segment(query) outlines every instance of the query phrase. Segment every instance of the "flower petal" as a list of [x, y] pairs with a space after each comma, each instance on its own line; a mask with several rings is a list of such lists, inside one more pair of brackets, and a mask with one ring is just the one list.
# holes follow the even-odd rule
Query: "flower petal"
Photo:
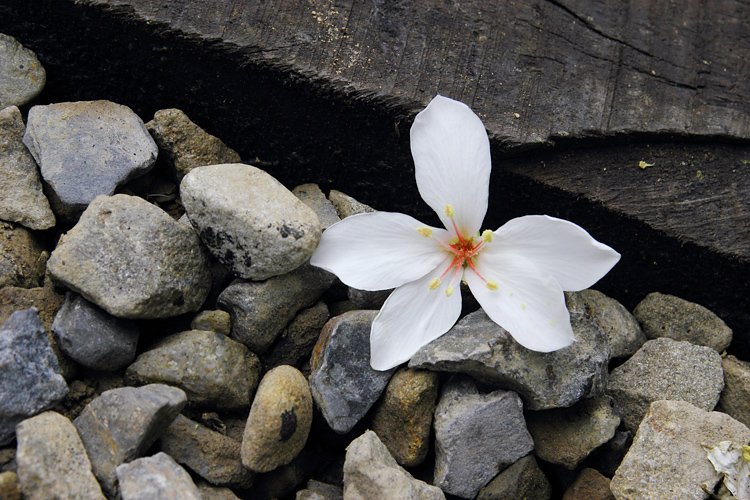
[[487, 210], [489, 178], [491, 167], [489, 140], [481, 120], [465, 104], [438, 95], [416, 117], [410, 133], [411, 149], [415, 164], [416, 181], [422, 198], [438, 215], [447, 228], [452, 228], [452, 222], [445, 212], [446, 205], [451, 204], [455, 210], [455, 222], [464, 235], [475, 235], [479, 230]]
[[397, 287], [420, 278], [435, 268], [445, 259], [445, 254], [440, 248], [438, 240], [447, 238], [447, 230], [429, 227], [422, 232], [432, 233], [428, 238], [417, 230], [428, 227], [411, 217], [400, 213], [376, 212], [351, 216], [327, 228], [323, 233], [319, 246], [311, 258], [310, 263], [333, 273], [345, 284], [361, 290], [383, 290]]
[[461, 311], [460, 280], [455, 281], [455, 290], [449, 295], [445, 293], [447, 282], [435, 289], [430, 288], [431, 281], [440, 275], [442, 266], [420, 279], [397, 288], [388, 298], [373, 322], [371, 332], [371, 366], [377, 370], [386, 370], [407, 361], [423, 346], [447, 332], [456, 323]]
[[575, 340], [573, 334], [563, 292], [555, 278], [544, 274], [530, 261], [521, 256], [514, 256], [507, 253], [492, 255], [481, 254], [475, 261], [476, 268], [482, 279], [475, 272], [467, 271], [464, 276], [472, 292], [488, 316], [511, 334], [518, 343], [531, 350], [542, 352], [550, 352], [568, 346]]
[[620, 259], [620, 253], [594, 239], [582, 228], [571, 222], [543, 215], [531, 215], [513, 219], [494, 232], [494, 241], [483, 250], [483, 254], [509, 253], [523, 256], [532, 261], [542, 274], [554, 276], [563, 290], [578, 291], [590, 287], [605, 275]]

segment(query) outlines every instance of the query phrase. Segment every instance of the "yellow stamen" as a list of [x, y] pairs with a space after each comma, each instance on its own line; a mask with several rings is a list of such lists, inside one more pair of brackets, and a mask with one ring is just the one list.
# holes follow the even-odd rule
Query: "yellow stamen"
[[452, 246], [458, 244], [459, 242], [459, 238], [455, 236], [451, 238], [448, 243]]
[[493, 239], [494, 234], [493, 231], [488, 229], [488, 230], [483, 231], [481, 235], [483, 241], [487, 243], [491, 242]]
[[453, 218], [455, 214], [455, 210], [453, 206], [450, 204], [446, 204], [444, 210], [447, 217], [452, 218]]
[[417, 228], [417, 232], [421, 234], [421, 235], [425, 237], [429, 237], [431, 236], [433, 232], [431, 228], [427, 227], [419, 227], [421, 228]]
[[491, 281], [487, 281], [486, 286], [489, 290], [494, 291], [498, 290], [499, 286], [497, 282], [493, 280], [489, 280]]
[[452, 286], [448, 286], [445, 290], [445, 295], [448, 297], [450, 297], [453, 293], [454, 290]]
[[520, 306], [521, 310], [525, 310], [527, 306], [526, 305], [525, 303], [521, 303]]
[[437, 289], [440, 286], [441, 282], [439, 278], [434, 278], [430, 281], [429, 285], [429, 289], [433, 290]]

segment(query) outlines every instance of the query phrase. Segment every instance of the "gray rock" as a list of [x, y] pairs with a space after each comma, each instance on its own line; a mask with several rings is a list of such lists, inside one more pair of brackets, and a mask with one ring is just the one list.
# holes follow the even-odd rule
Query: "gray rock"
[[243, 489], [248, 488], [252, 485], [254, 474], [242, 465], [240, 443], [226, 436], [208, 428], [179, 414], [161, 436], [160, 441], [161, 450], [214, 485]]
[[191, 322], [190, 326], [192, 330], [204, 330], [211, 331], [225, 335], [229, 335], [231, 331], [231, 320], [230, 316], [226, 311], [220, 310], [213, 310], [209, 311], [201, 311]]
[[201, 500], [201, 494], [189, 474], [181, 467], [166, 453], [161, 452], [150, 457], [140, 458], [118, 466], [116, 472], [122, 500], [162, 499], [167, 500]]
[[733, 356], [729, 355], [722, 359], [725, 385], [720, 397], [719, 406], [720, 410], [728, 414], [737, 420], [750, 427], [750, 363], [740, 360]]
[[526, 423], [534, 441], [536, 456], [547, 462], [561, 465], [566, 468], [572, 470], [595, 449], [612, 439], [620, 423], [620, 417], [614, 412], [612, 399], [607, 396], [602, 396], [597, 398], [584, 400], [571, 407], [535, 412], [527, 412]]
[[241, 500], [232, 491], [231, 489], [224, 487], [218, 487], [202, 481], [200, 481], [197, 486], [201, 496], [202, 500]]
[[198, 232], [202, 241], [217, 259], [239, 277], [256, 280], [263, 280], [273, 276], [285, 274], [299, 267], [309, 259], [319, 242], [321, 231], [320, 223], [315, 213], [270, 175], [255, 167], [238, 163], [206, 166], [193, 169], [182, 181], [180, 187], [181, 199], [189, 219]]
[[309, 265], [305, 265], [289, 273], [260, 282], [236, 280], [222, 292], [218, 299], [218, 306], [230, 312], [232, 327], [231, 337], [246, 345], [254, 352], [261, 354], [268, 350], [282, 331], [302, 308], [312, 306], [332, 284], [333, 278], [331, 274]]
[[343, 500], [343, 489], [340, 487], [335, 485], [313, 480], [309, 480], [305, 489], [301, 490], [296, 493], [295, 500]]
[[4, 472], [0, 472], [0, 497], [4, 500], [22, 500], [22, 496], [20, 486], [16, 472], [10, 471], [6, 471]]
[[155, 140], [167, 163], [174, 172], [179, 181], [194, 168], [209, 165], [228, 163], [237, 163], [241, 160], [239, 154], [227, 146], [218, 138], [206, 132], [190, 120], [184, 112], [178, 109], [165, 109], [155, 112], [154, 119], [146, 123], [146, 127]]
[[438, 391], [438, 374], [433, 372], [403, 368], [394, 374], [376, 408], [371, 425], [396, 461], [401, 465], [411, 467], [421, 464], [426, 457], [429, 449], [432, 421], [437, 401]]
[[21, 106], [27, 103], [37, 96], [44, 87], [46, 80], [46, 73], [36, 56], [32, 51], [24, 47], [12, 37], [0, 33], [0, 109], [10, 106]]
[[[21, 114], [17, 107], [11, 106], [4, 109], [0, 108], [0, 219], [18, 223], [35, 230], [43, 230], [55, 226], [55, 218], [48, 201], [43, 192], [37, 164], [22, 142], [25, 129]], [[2, 80], [2, 70], [0, 70], [0, 80]], [[0, 33], [0, 46], [3, 37]]]
[[376, 210], [371, 207], [358, 201], [352, 197], [336, 190], [330, 190], [328, 198], [333, 205], [340, 219], [343, 219], [352, 215], [363, 213], [373, 212]]
[[52, 329], [58, 344], [63, 352], [81, 365], [92, 369], [104, 371], [116, 371], [125, 367], [134, 360], [140, 331], [134, 322], [114, 317], [77, 295], [68, 292], [65, 302], [55, 317]]
[[170, 317], [198, 309], [208, 294], [211, 281], [207, 258], [194, 231], [176, 221], [159, 208], [138, 197], [123, 195], [98, 197], [91, 203], [75, 226], [63, 236], [48, 261], [48, 270], [54, 279], [115, 316], [134, 319], [149, 319]]
[[706, 491], [713, 491], [721, 476], [707, 459], [703, 445], [715, 446], [722, 441], [732, 441], [738, 443], [750, 442], [750, 429], [727, 415], [717, 412], [707, 412], [684, 401], [655, 401], [650, 406], [636, 434], [631, 447], [611, 481], [610, 487], [616, 498], [658, 498], [703, 499], [708, 496]]
[[324, 326], [313, 352], [309, 382], [313, 398], [320, 409], [328, 425], [336, 432], [342, 434], [348, 433], [366, 413], [380, 396], [395, 370], [382, 371], [374, 370], [370, 365], [370, 349], [369, 340], [371, 325], [378, 311], [352, 311], [333, 318]]
[[647, 339], [635, 317], [620, 303], [598, 291], [589, 289], [578, 292], [566, 292], [566, 299], [570, 308], [573, 301], [580, 301], [581, 304], [572, 307], [584, 307], [586, 311], [599, 326], [608, 338], [611, 359], [619, 359], [628, 358], [638, 350]]
[[444, 493], [438, 488], [427, 484], [414, 478], [396, 462], [374, 432], [368, 430], [362, 435], [350, 443], [347, 449], [344, 467], [344, 497], [348, 500], [368, 500], [376, 498], [411, 499], [445, 499]]
[[48, 254], [41, 246], [27, 229], [0, 221], [0, 287], [9, 286], [17, 286], [25, 288], [34, 288], [40, 285], [44, 275]]
[[14, 439], [16, 424], [25, 419], [53, 406], [64, 398], [68, 391], [68, 387], [60, 372], [60, 368], [48, 341], [36, 309], [32, 308], [13, 313], [0, 328], [0, 416], [0, 445], [8, 444]]
[[68, 498], [105, 499], [101, 489], [92, 471], [90, 462], [76, 429], [69, 419], [55, 412], [48, 411], [19, 423], [17, 427], [17, 453], [18, 475], [25, 497], [31, 499]]
[[515, 392], [499, 390], [486, 394], [479, 394], [475, 385], [468, 377], [458, 377], [449, 381], [443, 391], [436, 409], [434, 423], [436, 448], [434, 483], [447, 493], [465, 498], [474, 498], [483, 487], [502, 470], [533, 450], [534, 444], [524, 421], [521, 399]]
[[370, 309], [379, 310], [393, 290], [388, 290], [368, 291], [356, 289], [351, 287], [347, 287], [347, 300], [332, 304], [332, 315], [339, 315], [352, 310]]
[[326, 197], [317, 184], [304, 184], [294, 188], [291, 192], [315, 212], [321, 224], [321, 228], [324, 229], [335, 223], [341, 221], [334, 206]]
[[62, 103], [31, 107], [28, 116], [28, 122], [23, 141], [40, 167], [42, 177], [49, 188], [50, 201], [56, 213], [65, 219], [74, 220], [98, 195], [110, 195], [122, 184], [149, 171], [154, 165], [158, 149], [139, 117], [128, 107], [107, 101], [87, 101]]
[[299, 312], [289, 324], [278, 336], [276, 341], [268, 352], [261, 357], [265, 367], [272, 367], [284, 364], [299, 366], [303, 359], [309, 357], [323, 327], [330, 318], [328, 307], [324, 302], [318, 302], [313, 306]]
[[654, 292], [650, 294], [639, 303], [632, 313], [640, 323], [646, 336], [651, 339], [666, 337], [676, 340], [687, 341], [694, 344], [710, 347], [720, 353], [728, 347], [732, 339], [732, 330], [716, 315], [704, 307], [673, 296]]
[[296, 369], [286, 364], [272, 369], [265, 374], [259, 386], [248, 417], [242, 441], [242, 463], [249, 469], [259, 472], [268, 472], [282, 465], [290, 463], [300, 452], [306, 443], [312, 422], [312, 399], [306, 378]]
[[226, 410], [249, 408], [252, 395], [257, 386], [260, 373], [260, 363], [257, 357], [243, 345], [219, 333], [195, 330], [191, 330], [172, 335], [157, 344], [154, 348], [139, 355], [135, 362], [126, 369], [125, 379], [128, 384], [139, 385], [154, 383], [163, 383], [178, 387], [186, 392], [190, 405]]
[[661, 338], [646, 342], [634, 356], [611, 372], [607, 392], [614, 399], [625, 428], [634, 433], [652, 401], [663, 399], [686, 401], [706, 411], [712, 410], [718, 402], [723, 385], [723, 373], [720, 355], [713, 349], [667, 338]]
[[609, 353], [607, 338], [590, 317], [579, 312], [571, 312], [571, 323], [577, 342], [566, 348], [549, 353], [541, 353], [529, 350], [514, 341], [510, 334], [488, 318], [481, 309], [464, 317], [447, 333], [424, 347], [412, 357], [408, 367], [443, 371], [465, 373], [492, 386], [517, 392], [523, 399], [527, 409], [538, 410], [570, 406], [584, 398], [594, 397], [603, 393], [606, 387]]
[[119, 465], [132, 460], [144, 454], [181, 411], [187, 400], [185, 393], [180, 389], [158, 384], [154, 384], [138, 388], [124, 387], [106, 391], [86, 406], [74, 422], [92, 464], [93, 471], [105, 492], [111, 496], [117, 494], [116, 469]]
[[538, 465], [534, 455], [530, 454], [520, 459], [499, 474], [478, 492], [477, 500], [498, 500], [521, 499], [548, 500], [551, 496], [552, 491], [550, 483]]
[[606, 477], [596, 470], [589, 468], [584, 468], [573, 483], [565, 492], [563, 496], [563, 500], [616, 500], [610, 489], [610, 479]]

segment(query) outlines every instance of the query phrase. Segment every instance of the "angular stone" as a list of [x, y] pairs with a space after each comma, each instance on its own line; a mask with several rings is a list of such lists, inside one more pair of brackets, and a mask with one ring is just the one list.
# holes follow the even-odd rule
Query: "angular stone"
[[369, 340], [371, 325], [378, 311], [352, 311], [333, 318], [324, 326], [313, 352], [309, 382], [313, 398], [320, 409], [328, 425], [337, 433], [344, 434], [351, 430], [366, 413], [380, 396], [395, 370], [382, 371], [374, 370], [370, 365], [370, 349]]
[[305, 265], [287, 274], [277, 276], [262, 282], [236, 280], [222, 292], [218, 299], [218, 305], [230, 313], [232, 326], [231, 337], [245, 344], [254, 352], [261, 354], [268, 350], [282, 331], [302, 308], [312, 306], [330, 286], [335, 278], [329, 273], [309, 265]]
[[477, 500], [497, 500], [522, 499], [549, 500], [552, 491], [550, 483], [539, 467], [533, 453], [520, 459], [499, 474], [478, 492]]
[[5, 472], [0, 472], [0, 497], [4, 500], [22, 500], [22, 496], [19, 481], [16, 473], [12, 471], [7, 471]]
[[299, 366], [303, 359], [309, 357], [324, 325], [330, 318], [328, 307], [324, 302], [318, 302], [313, 306], [299, 312], [286, 328], [284, 328], [271, 348], [262, 358], [264, 366], [272, 367], [284, 364]]
[[121, 464], [135, 459], [143, 454], [172, 422], [184, 407], [187, 400], [185, 393], [180, 389], [159, 384], [152, 384], [140, 388], [126, 387], [106, 391], [87, 405], [74, 422], [92, 464], [93, 471], [105, 492], [112, 497], [117, 491], [116, 467]]
[[252, 166], [235, 163], [194, 168], [183, 180], [180, 186], [181, 199], [191, 223], [196, 229], [205, 245], [217, 259], [239, 277], [256, 280], [263, 280], [273, 276], [285, 274], [297, 268], [310, 258], [320, 239], [321, 227], [316, 214], [275, 179], [263, 171]]
[[192, 330], [202, 330], [211, 331], [225, 335], [229, 335], [231, 331], [231, 320], [230, 316], [226, 311], [220, 310], [213, 310], [209, 311], [202, 311], [192, 320], [190, 326]]
[[646, 336], [650, 339], [665, 337], [682, 341], [687, 341], [693, 344], [707, 346], [721, 353], [728, 347], [732, 339], [732, 330], [714, 313], [702, 306], [671, 295], [654, 292], [645, 297], [634, 309], [633, 314], [640, 323]]
[[59, 346], [64, 353], [83, 366], [100, 371], [117, 371], [125, 367], [134, 360], [140, 331], [134, 322], [114, 317], [77, 295], [68, 292], [65, 302], [56, 315], [52, 329]]
[[584, 398], [594, 397], [603, 393], [606, 387], [609, 353], [607, 338], [590, 317], [578, 311], [571, 311], [571, 324], [577, 341], [570, 346], [550, 353], [541, 353], [529, 350], [514, 341], [510, 334], [488, 318], [481, 309], [464, 317], [447, 333], [425, 346], [412, 357], [408, 367], [469, 374], [480, 381], [496, 387], [517, 392], [523, 399], [527, 409], [538, 410], [569, 406]]
[[0, 33], [0, 110], [9, 106], [22, 106], [36, 97], [42, 90], [46, 82], [46, 73], [36, 56], [32, 51], [24, 47], [17, 41], [13, 37]]
[[159, 208], [138, 197], [119, 194], [111, 197], [103, 196], [96, 198], [81, 216], [77, 224], [63, 236], [48, 261], [48, 270], [54, 279], [115, 316], [134, 319], [149, 319], [170, 317], [198, 309], [208, 294], [211, 281], [207, 258], [194, 231], [177, 222]]
[[343, 500], [343, 491], [341, 487], [335, 485], [313, 480], [309, 480], [305, 489], [300, 490], [296, 493], [295, 500]]
[[17, 427], [17, 453], [18, 475], [25, 497], [31, 499], [66, 498], [104, 499], [101, 489], [92, 471], [91, 464], [75, 427], [70, 420], [55, 412], [48, 411], [19, 423]]
[[662, 401], [653, 402], [640, 425], [631, 447], [611, 481], [610, 488], [616, 498], [660, 498], [703, 499], [707, 497], [706, 491], [713, 491], [721, 476], [707, 459], [704, 445], [711, 447], [722, 441], [732, 441], [738, 443], [750, 442], [750, 429], [727, 415], [719, 412], [708, 412], [683, 401]]
[[239, 154], [227, 146], [218, 138], [206, 132], [190, 120], [184, 112], [178, 109], [162, 109], [155, 113], [153, 119], [145, 125], [155, 140], [167, 163], [174, 172], [179, 181], [194, 168], [209, 165], [228, 163], [237, 163], [241, 160]]
[[536, 456], [547, 462], [561, 465], [566, 468], [572, 470], [595, 449], [612, 439], [620, 423], [620, 417], [614, 412], [612, 399], [607, 396], [602, 396], [597, 398], [584, 400], [571, 407], [535, 412], [527, 412], [526, 423], [534, 441]]
[[686, 401], [706, 411], [712, 410], [718, 402], [723, 385], [723, 373], [720, 356], [714, 349], [668, 338], [660, 338], [647, 341], [639, 351], [627, 361], [611, 372], [607, 392], [615, 401], [618, 412], [626, 429], [634, 433], [652, 401], [663, 399]]
[[242, 441], [242, 463], [249, 469], [259, 472], [268, 472], [282, 465], [290, 463], [299, 453], [306, 443], [312, 422], [312, 398], [307, 381], [300, 371], [288, 365], [281, 365], [268, 371], [260, 383], [248, 417]]
[[60, 372], [57, 360], [51, 348], [35, 307], [26, 310], [15, 312], [0, 327], [0, 395], [0, 445], [9, 444], [14, 438], [16, 424], [25, 419], [53, 406], [64, 398], [68, 391], [68, 387]]
[[40, 167], [42, 177], [49, 188], [50, 201], [57, 215], [73, 221], [98, 195], [112, 195], [116, 188], [130, 180], [146, 173], [153, 167], [158, 149], [141, 120], [130, 108], [108, 101], [86, 101], [61, 103], [32, 107], [28, 115], [28, 122], [23, 141]]
[[33, 158], [22, 142], [25, 129], [21, 114], [17, 107], [13, 106], [3, 109], [0, 105], [0, 219], [18, 223], [35, 230], [43, 230], [55, 226], [55, 218], [48, 201], [42, 190], [42, 186], [37, 166]]
[[129, 463], [119, 465], [116, 470], [122, 500], [162, 499], [201, 500], [201, 494], [189, 474], [181, 467], [166, 453], [160, 452], [153, 456], [136, 459]]
[[241, 500], [232, 491], [231, 489], [224, 487], [218, 487], [202, 481], [200, 481], [197, 486], [201, 496], [202, 500]]
[[474, 498], [483, 487], [502, 470], [533, 450], [534, 444], [525, 424], [520, 397], [515, 392], [499, 390], [486, 394], [479, 394], [475, 384], [467, 377], [458, 377], [449, 381], [443, 390], [435, 412], [434, 424], [436, 449], [434, 483], [447, 493], [465, 498]]
[[41, 246], [27, 229], [0, 221], [0, 287], [15, 286], [26, 288], [38, 287], [43, 280], [48, 254]]
[[722, 365], [724, 373], [724, 379], [725, 385], [720, 397], [719, 406], [720, 411], [728, 414], [737, 420], [750, 427], [750, 363], [738, 359], [733, 356], [729, 355], [722, 359]]
[[348, 500], [368, 500], [378, 498], [406, 498], [426, 500], [439, 499], [444, 499], [445, 495], [439, 488], [427, 484], [414, 478], [396, 462], [374, 432], [368, 430], [362, 435], [350, 443], [347, 449], [344, 467], [344, 497]]
[[254, 474], [243, 466], [241, 460], [241, 447], [240, 443], [220, 433], [210, 429], [179, 414], [160, 437], [160, 444], [161, 450], [214, 485], [245, 489], [252, 485]]
[[376, 408], [371, 426], [394, 458], [400, 465], [409, 467], [421, 464], [428, 454], [432, 420], [437, 401], [438, 391], [438, 373], [404, 368], [394, 374]]
[[127, 384], [134, 385], [142, 385], [152, 383], [162, 383], [178, 387], [186, 392], [190, 405], [226, 410], [249, 408], [252, 395], [257, 386], [260, 373], [260, 363], [257, 357], [243, 345], [219, 333], [196, 330], [190, 330], [172, 335], [159, 342], [154, 348], [139, 355], [135, 362], [126, 369], [125, 378]]
[[620, 303], [598, 291], [589, 289], [578, 292], [572, 292], [566, 293], [566, 299], [569, 304], [573, 301], [580, 301], [582, 306], [607, 336], [610, 349], [610, 359], [617, 359], [628, 358], [638, 350], [647, 339], [635, 317]]
[[321, 224], [321, 228], [325, 229], [335, 223], [341, 221], [334, 206], [326, 197], [317, 184], [304, 184], [294, 188], [291, 192], [315, 212]]
[[363, 213], [373, 212], [376, 210], [371, 207], [358, 201], [352, 197], [336, 190], [330, 190], [328, 198], [333, 205], [340, 219], [343, 219], [352, 215]]
[[610, 479], [604, 476], [595, 469], [588, 468], [584, 468], [571, 486], [565, 492], [563, 496], [563, 500], [616, 500], [610, 489]]

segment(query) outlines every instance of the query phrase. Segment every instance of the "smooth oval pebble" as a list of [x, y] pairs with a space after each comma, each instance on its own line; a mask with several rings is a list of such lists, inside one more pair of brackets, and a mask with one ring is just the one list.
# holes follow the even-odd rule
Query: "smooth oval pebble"
[[256, 472], [268, 472], [288, 463], [297, 456], [306, 443], [312, 420], [312, 398], [307, 381], [300, 371], [288, 365], [281, 365], [267, 372], [259, 386], [249, 414], [242, 440], [241, 456], [243, 465]]

